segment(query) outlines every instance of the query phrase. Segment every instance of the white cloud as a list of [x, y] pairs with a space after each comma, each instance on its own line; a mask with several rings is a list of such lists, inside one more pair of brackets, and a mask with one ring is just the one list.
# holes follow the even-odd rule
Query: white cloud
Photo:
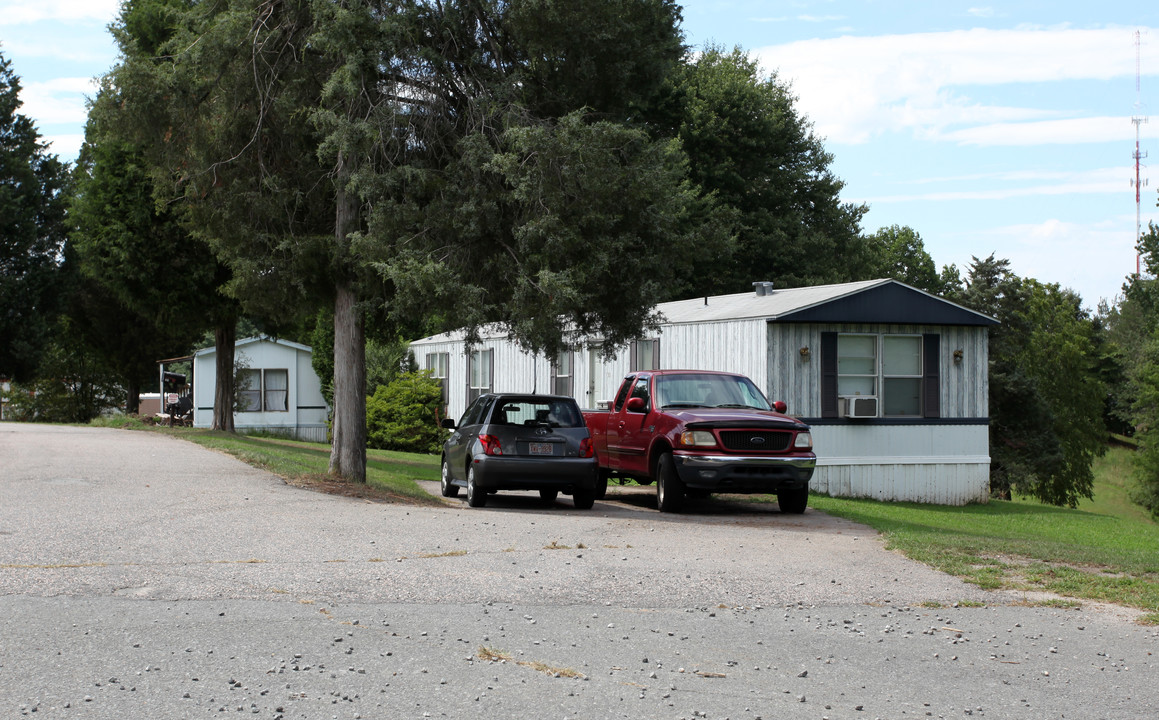
[[[1118, 292], [1125, 277], [1135, 271], [1134, 215], [1099, 223], [1085, 224], [1048, 219], [1038, 223], [1010, 225], [975, 234], [971, 239], [971, 245], [990, 249], [971, 253], [983, 258], [993, 252], [996, 257], [1010, 259], [1012, 271], [1021, 276], [1058, 284], [1076, 291], [1081, 295], [1087, 307], [1094, 308], [1100, 299], [1112, 300]], [[950, 259], [962, 269], [968, 266], [971, 257], [967, 255]]]
[[1127, 183], [1134, 172], [1124, 167], [1117, 167], [1086, 171], [1059, 171], [1051, 172], [1029, 171], [1016, 171], [944, 178], [933, 178], [917, 181], [922, 184], [928, 184], [945, 182], [957, 185], [964, 183], [977, 183], [983, 186], [979, 189], [960, 189], [864, 198], [855, 201], [873, 204], [906, 202], [957, 201], [991, 201], [1019, 198], [1055, 196], [1074, 194], [1088, 196], [1096, 194], [1125, 194]]
[[74, 162], [78, 156], [81, 147], [84, 141], [84, 134], [59, 134], [55, 135], [44, 136], [42, 139], [49, 144], [49, 151], [53, 154], [57, 155], [62, 161], [69, 162]]
[[105, 23], [112, 21], [117, 15], [121, 4], [120, 0], [4, 0], [3, 14], [0, 18], [0, 27], [18, 26], [47, 20], [72, 23], [95, 20]]
[[[940, 138], [965, 145], [988, 146], [1021, 146], [1051, 144], [1074, 144], [1091, 142], [1128, 141], [1135, 139], [1136, 129], [1129, 116], [1117, 117], [1091, 117], [1019, 123], [997, 123], [950, 131], [942, 134]], [[1140, 136], [1146, 138], [1159, 138], [1159, 128], [1147, 123], [1140, 126]]]
[[38, 124], [63, 123], [83, 124], [87, 120], [86, 96], [96, 95], [96, 87], [93, 81], [85, 78], [61, 78], [55, 80], [39, 83], [30, 83], [22, 88], [21, 97], [22, 102], [21, 113], [36, 119]]
[[[863, 143], [884, 132], [907, 131], [920, 136], [940, 136], [948, 128], [1062, 118], [1059, 111], [986, 105], [969, 98], [969, 87], [1027, 83], [1056, 83], [1071, 80], [1106, 80], [1135, 74], [1134, 29], [1111, 28], [1088, 30], [1063, 28], [1003, 30], [976, 29], [935, 33], [807, 40], [759, 49], [753, 53], [763, 65], [791, 82], [801, 108], [815, 124], [818, 134], [838, 143]], [[1142, 62], [1144, 68], [1159, 68], [1159, 44], [1146, 44]]]
[[995, 11], [990, 7], [972, 7], [967, 10], [967, 14], [976, 17], [989, 18], [995, 16]]

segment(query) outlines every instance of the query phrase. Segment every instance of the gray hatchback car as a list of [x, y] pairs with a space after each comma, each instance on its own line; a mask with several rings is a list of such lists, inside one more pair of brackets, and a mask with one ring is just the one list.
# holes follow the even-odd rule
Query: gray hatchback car
[[483, 394], [470, 404], [458, 424], [449, 419], [443, 421], [443, 426], [454, 431], [442, 449], [441, 492], [444, 497], [457, 497], [460, 489], [465, 487], [469, 506], [484, 507], [488, 495], [499, 490], [538, 490], [544, 502], [552, 503], [560, 493], [572, 496], [575, 507], [588, 510], [595, 502], [598, 464], [582, 414], [575, 400], [565, 396], [514, 394]]

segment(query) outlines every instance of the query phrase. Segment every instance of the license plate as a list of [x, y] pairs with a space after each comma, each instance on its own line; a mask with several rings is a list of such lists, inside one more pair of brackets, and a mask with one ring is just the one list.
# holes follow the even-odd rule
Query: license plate
[[554, 455], [554, 443], [537, 443], [533, 442], [529, 444], [529, 453], [533, 455]]

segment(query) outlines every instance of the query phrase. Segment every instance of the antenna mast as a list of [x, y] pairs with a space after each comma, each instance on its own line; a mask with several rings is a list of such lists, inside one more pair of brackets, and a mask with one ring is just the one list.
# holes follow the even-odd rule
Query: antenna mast
[[1147, 153], [1140, 152], [1140, 125], [1148, 122], [1148, 118], [1143, 114], [1143, 106], [1141, 100], [1141, 85], [1140, 81], [1141, 71], [1140, 63], [1141, 51], [1141, 34], [1138, 29], [1135, 33], [1136, 57], [1136, 100], [1131, 121], [1135, 128], [1136, 146], [1133, 155], [1135, 162], [1135, 177], [1133, 182], [1136, 192], [1136, 237], [1137, 261], [1136, 276], [1141, 275], [1141, 253], [1139, 249], [1139, 243], [1141, 239], [1141, 188], [1146, 185], [1147, 181], [1141, 178], [1141, 160], [1147, 157]]

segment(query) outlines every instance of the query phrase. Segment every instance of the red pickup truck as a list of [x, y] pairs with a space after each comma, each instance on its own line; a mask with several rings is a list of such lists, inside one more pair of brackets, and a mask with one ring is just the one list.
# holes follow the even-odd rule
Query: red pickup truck
[[741, 493], [776, 493], [782, 512], [801, 513], [807, 508], [808, 484], [817, 462], [808, 425], [785, 415], [785, 404], [778, 401], [773, 407], [750, 379], [742, 375], [698, 370], [636, 371], [625, 378], [609, 410], [584, 412], [601, 471], [596, 494], [603, 493], [611, 476], [649, 484], [656, 480], [658, 508], [665, 513], [681, 510], [686, 496], [703, 497], [714, 492]]

